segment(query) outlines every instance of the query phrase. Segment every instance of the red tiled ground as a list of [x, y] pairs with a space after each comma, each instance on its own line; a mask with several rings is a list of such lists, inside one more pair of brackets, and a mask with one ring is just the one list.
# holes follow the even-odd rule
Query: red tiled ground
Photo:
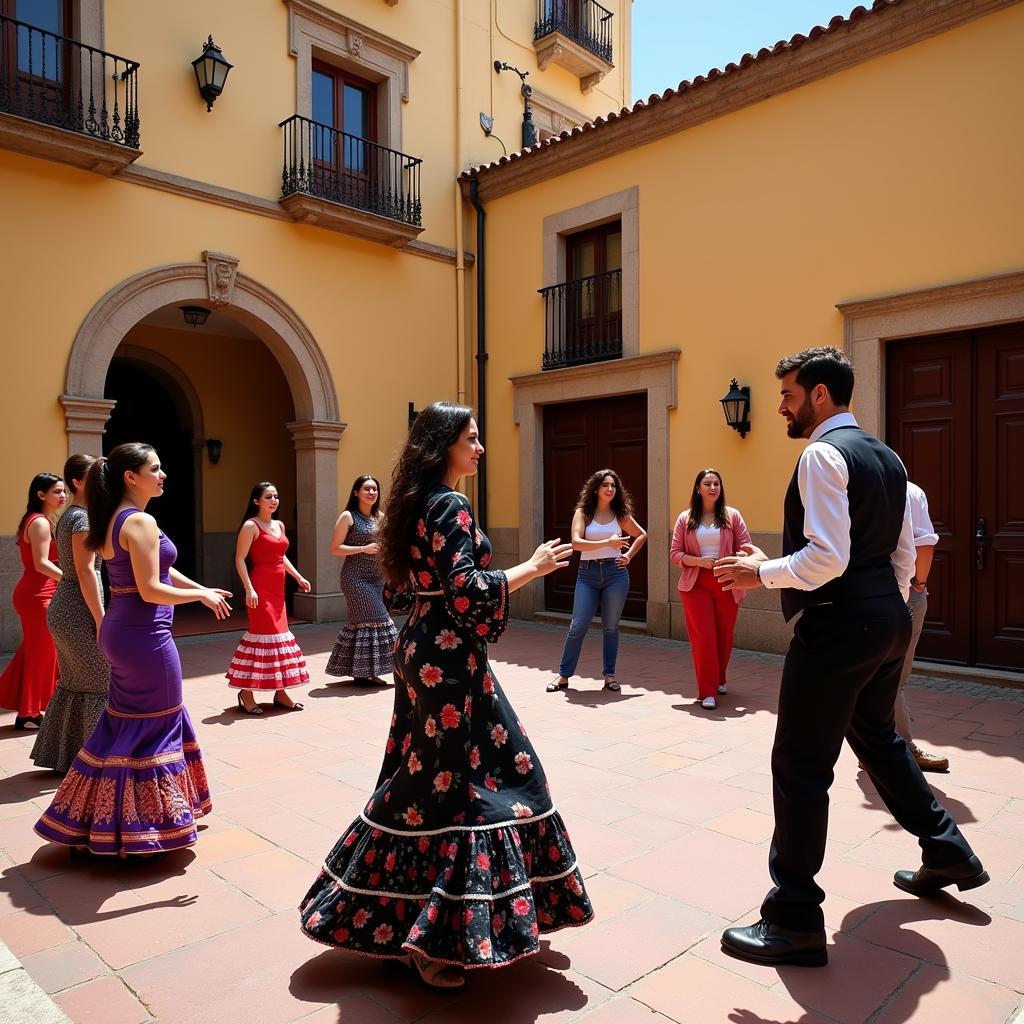
[[222, 677], [236, 634], [182, 641], [187, 701], [204, 750], [215, 806], [196, 847], [151, 864], [70, 864], [65, 853], [39, 842], [30, 829], [57, 781], [27, 760], [32, 738], [11, 730], [13, 715], [0, 716], [0, 936], [22, 960], [27, 972], [76, 1023], [379, 1024], [390, 1021], [628, 1024], [782, 1024], [786, 1022], [1006, 1022], [1022, 1002], [1024, 959], [1024, 701], [1021, 694], [928, 684], [912, 691], [921, 743], [951, 756], [953, 771], [932, 779], [941, 798], [966, 826], [994, 881], [965, 899], [915, 900], [891, 887], [892, 870], [917, 864], [917, 844], [894, 827], [867, 778], [845, 750], [833, 788], [829, 853], [822, 875], [831, 962], [823, 971], [760, 968], [725, 957], [717, 939], [723, 926], [751, 920], [767, 885], [766, 855], [772, 827], [769, 762], [780, 661], [757, 655], [736, 655], [730, 695], [713, 714], [696, 708], [686, 646], [624, 637], [620, 661], [621, 697], [599, 691], [597, 636], [589, 640], [581, 670], [591, 675], [564, 695], [542, 692], [560, 652], [560, 631], [517, 623], [493, 652], [501, 681], [530, 730], [585, 870], [598, 918], [590, 927], [554, 934], [538, 958], [506, 971], [474, 973], [459, 996], [427, 992], [402, 971], [313, 945], [299, 933], [294, 908], [339, 832], [355, 816], [376, 776], [391, 710], [391, 692], [328, 684], [323, 672], [334, 629], [304, 626], [296, 630], [316, 680], [303, 692], [304, 713], [242, 717]]

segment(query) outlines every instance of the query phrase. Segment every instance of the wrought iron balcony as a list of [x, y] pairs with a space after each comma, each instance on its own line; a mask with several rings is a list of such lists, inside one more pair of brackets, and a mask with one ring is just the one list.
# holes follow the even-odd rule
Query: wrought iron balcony
[[282, 204], [296, 219], [396, 245], [404, 245], [423, 230], [420, 185], [421, 160], [365, 139], [295, 114], [282, 122], [284, 150], [282, 177]]
[[545, 301], [545, 346], [542, 369], [546, 370], [622, 358], [621, 269], [606, 273], [550, 286], [539, 290]]
[[[609, 66], [613, 63], [612, 32], [613, 14], [594, 0], [537, 0], [537, 15], [534, 38], [537, 42], [555, 34], [578, 45], [598, 57]], [[563, 55], [559, 54], [550, 58], [556, 60]]]
[[[15, 19], [0, 15], [0, 144], [18, 150], [109, 173], [138, 158], [140, 138], [138, 95], [139, 63], [56, 34]], [[73, 133], [76, 138], [60, 136], [63, 132]]]

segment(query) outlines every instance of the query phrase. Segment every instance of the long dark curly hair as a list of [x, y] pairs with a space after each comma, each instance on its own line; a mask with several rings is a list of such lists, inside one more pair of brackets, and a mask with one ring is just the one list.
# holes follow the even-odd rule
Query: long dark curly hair
[[382, 573], [392, 587], [401, 587], [407, 583], [412, 569], [411, 545], [416, 518], [421, 514], [422, 500], [429, 491], [441, 482], [448, 466], [450, 448], [458, 439], [473, 417], [473, 410], [468, 406], [447, 402], [436, 402], [422, 411], [416, 419], [393, 470], [390, 488], [379, 527], [379, 563]]
[[630, 494], [624, 487], [618, 475], [613, 469], [605, 468], [593, 473], [587, 480], [583, 487], [577, 500], [577, 508], [582, 510], [586, 521], [592, 521], [597, 508], [598, 500], [598, 490], [605, 477], [611, 476], [615, 482], [616, 492], [611, 502], [611, 508], [617, 519], [633, 515], [633, 502]]
[[721, 529], [729, 528], [730, 523], [726, 508], [724, 482], [720, 473], [716, 468], [708, 467], [699, 471], [695, 478], [692, 491], [687, 526], [687, 530], [696, 530], [700, 523], [703, 515], [703, 498], [700, 492], [700, 484], [704, 477], [710, 474], [718, 478], [720, 486], [719, 494], [714, 507], [714, 525]]

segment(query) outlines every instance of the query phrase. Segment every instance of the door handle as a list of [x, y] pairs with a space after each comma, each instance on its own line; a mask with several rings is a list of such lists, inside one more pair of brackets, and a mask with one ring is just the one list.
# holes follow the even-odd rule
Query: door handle
[[987, 532], [987, 527], [986, 520], [982, 517], [976, 518], [975, 543], [976, 567], [977, 571], [983, 571], [985, 567], [985, 556], [987, 547], [991, 540], [991, 536]]

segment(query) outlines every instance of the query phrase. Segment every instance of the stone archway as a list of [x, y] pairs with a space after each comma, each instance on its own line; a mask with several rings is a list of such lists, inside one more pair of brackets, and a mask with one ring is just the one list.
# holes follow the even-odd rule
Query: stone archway
[[316, 340], [297, 312], [275, 292], [237, 270], [237, 258], [206, 250], [202, 262], [171, 264], [142, 272], [118, 284], [96, 303], [78, 330], [70, 354], [64, 394], [59, 399], [65, 413], [69, 451], [100, 455], [104, 428], [114, 403], [104, 397], [106, 375], [111, 361], [129, 330], [152, 312], [171, 304], [203, 304], [229, 310], [233, 318], [252, 331], [275, 357], [288, 383], [295, 411], [295, 421], [287, 424], [296, 452], [297, 525], [301, 568], [314, 587], [309, 595], [295, 594], [296, 613], [315, 622], [340, 618], [342, 607], [335, 562], [328, 549], [337, 509], [337, 452], [345, 424], [340, 420], [337, 397], [330, 370]]

